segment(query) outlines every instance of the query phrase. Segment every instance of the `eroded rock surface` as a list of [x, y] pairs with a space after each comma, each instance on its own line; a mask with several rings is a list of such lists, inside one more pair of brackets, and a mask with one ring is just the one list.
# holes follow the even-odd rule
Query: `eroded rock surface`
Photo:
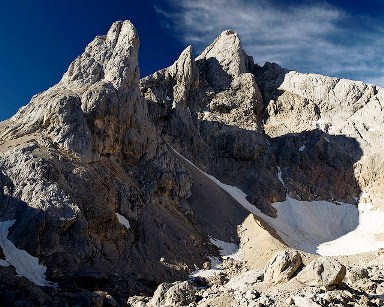
[[327, 289], [333, 289], [341, 284], [346, 274], [346, 267], [338, 262], [337, 260], [331, 258], [321, 257], [314, 260], [307, 265], [297, 276], [298, 281], [310, 286], [323, 286]]
[[282, 252], [276, 253], [270, 260], [267, 264], [265, 269], [264, 276], [264, 281], [271, 284], [276, 284], [288, 281], [296, 272], [302, 264], [301, 256], [300, 253], [294, 250], [287, 250]]
[[[59, 83], [45, 92], [34, 96], [29, 104], [10, 119], [0, 124], [0, 175], [2, 187], [0, 193], [2, 220], [17, 220], [10, 229], [9, 238], [19, 248], [38, 258], [48, 268], [47, 276], [50, 280], [61, 281], [78, 280], [78, 276], [94, 280], [95, 272], [103, 277], [113, 295], [126, 296], [137, 291], [151, 291], [158, 283], [184, 276], [197, 264], [203, 263], [208, 250], [212, 249], [205, 234], [196, 226], [188, 210], [188, 199], [190, 195], [191, 179], [188, 171], [174, 156], [160, 138], [156, 128], [149, 119], [147, 105], [140, 94], [139, 85], [138, 51], [139, 41], [136, 31], [129, 21], [114, 23], [107, 35], [98, 37], [86, 47], [85, 52], [73, 62]], [[125, 227], [117, 219], [116, 212], [129, 222], [130, 228]]]
[[[367, 264], [367, 274], [361, 276], [352, 269], [366, 269], [343, 258], [349, 265], [348, 288], [343, 289], [346, 267], [335, 260], [316, 259], [308, 265], [308, 256], [286, 248], [274, 229], [261, 218], [247, 218], [249, 211], [217, 183], [228, 184], [239, 195], [244, 192], [249, 203], [271, 217], [279, 215], [272, 203], [284, 201], [288, 197], [303, 201], [326, 200], [335, 204], [367, 202], [382, 207], [384, 178], [382, 153], [384, 89], [353, 81], [291, 71], [270, 63], [260, 66], [244, 52], [238, 35], [230, 30], [225, 31], [195, 59], [190, 45], [171, 66], [140, 80], [138, 61], [139, 37], [130, 21], [115, 22], [106, 35], [96, 37], [70, 66], [58, 84], [32, 98], [29, 104], [8, 120], [0, 123], [0, 221], [15, 221], [6, 239], [39, 260], [47, 268], [46, 277], [60, 286], [59, 290], [39, 287], [26, 278], [18, 276], [0, 249], [0, 299], [10, 305], [32, 304], [37, 306], [54, 304], [123, 306], [127, 304], [134, 306], [203, 306], [306, 305], [358, 304], [381, 304], [383, 292], [382, 262], [380, 256]], [[205, 268], [208, 260], [213, 271], [222, 251], [210, 243], [212, 238], [240, 246], [239, 258], [227, 258], [220, 266], [219, 271], [207, 278], [203, 289], [185, 281], [190, 272]], [[258, 225], [257, 232], [244, 241], [246, 229], [238, 228], [246, 219]], [[266, 264], [271, 254], [269, 247], [280, 252]], [[293, 279], [303, 260], [307, 266]]]

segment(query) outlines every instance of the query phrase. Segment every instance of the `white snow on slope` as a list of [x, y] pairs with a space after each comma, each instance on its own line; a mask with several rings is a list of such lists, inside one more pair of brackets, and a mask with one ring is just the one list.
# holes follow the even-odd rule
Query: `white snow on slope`
[[[384, 241], [378, 239], [378, 235], [384, 234], [384, 212], [371, 210], [372, 205], [361, 203], [357, 207], [349, 204], [342, 203], [338, 205], [325, 201], [300, 201], [292, 198], [287, 195], [285, 201], [273, 203], [273, 205], [277, 210], [277, 218], [272, 218], [265, 215], [253, 205], [247, 201], [245, 193], [236, 187], [224, 184], [214, 177], [200, 170], [204, 174], [214, 182], [225, 190], [245, 208], [250, 212], [260, 217], [275, 229], [277, 233], [286, 244], [294, 248], [312, 253], [317, 253], [324, 256], [339, 255], [348, 255], [377, 250], [384, 247]], [[173, 151], [193, 166], [194, 164], [174, 150]], [[285, 186], [279, 169], [278, 177], [281, 182]]]
[[239, 247], [238, 245], [234, 243], [230, 243], [219, 240], [218, 239], [210, 238], [210, 242], [219, 248], [220, 255], [224, 257], [229, 257], [235, 259], [239, 259], [239, 257], [237, 254]]
[[128, 230], [130, 229], [130, 225], [128, 220], [125, 217], [118, 213], [115, 213], [120, 224], [121, 224]]
[[15, 223], [15, 219], [11, 221], [4, 221], [0, 222], [0, 245], [4, 253], [6, 258], [6, 262], [14, 266], [18, 274], [25, 277], [37, 285], [42, 286], [55, 286], [53, 283], [49, 282], [45, 279], [45, 273], [47, 268], [39, 263], [39, 259], [29, 254], [24, 250], [17, 249], [15, 245], [8, 239], [9, 228]]
[[349, 204], [344, 204], [336, 205], [332, 203], [324, 201], [314, 201], [310, 202], [297, 200], [287, 196], [286, 201], [273, 204], [277, 211], [278, 217], [274, 220], [268, 219], [267, 222], [273, 226], [284, 241], [291, 246], [308, 252], [315, 253], [326, 256], [345, 255], [350, 255], [377, 250], [384, 247], [384, 241], [380, 241], [377, 237], [377, 234], [384, 233], [384, 212], [378, 211], [371, 211], [367, 204], [361, 203], [356, 207]]
[[375, 210], [372, 210], [372, 203], [361, 203], [358, 205], [359, 215], [359, 222], [356, 228], [352, 231], [340, 237], [333, 241], [324, 243], [318, 246], [317, 252], [322, 255], [350, 255], [362, 252], [374, 251], [384, 247], [384, 241], [379, 239], [378, 235], [384, 235], [384, 212]]
[[0, 266], [9, 266], [10, 265], [6, 260], [0, 259]]
[[214, 276], [221, 271], [221, 265], [222, 261], [219, 258], [211, 256], [208, 256], [209, 259], [211, 264], [211, 269], [205, 269], [197, 270], [189, 274], [189, 277], [193, 279], [193, 278], [200, 277], [209, 277]]
[[[237, 260], [241, 260], [238, 254], [239, 247], [237, 244], [225, 242], [214, 238], [210, 238], [210, 242], [219, 248], [220, 255], [224, 258], [232, 258]], [[222, 270], [221, 266], [222, 262], [218, 257], [208, 256], [211, 263], [211, 269], [205, 269], [199, 270], [192, 272], [189, 276], [193, 278], [196, 277], [207, 277], [214, 276]]]

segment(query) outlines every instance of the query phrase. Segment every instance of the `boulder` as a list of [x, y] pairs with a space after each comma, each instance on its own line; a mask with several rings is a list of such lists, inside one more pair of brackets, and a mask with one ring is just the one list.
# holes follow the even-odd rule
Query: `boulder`
[[264, 281], [270, 284], [276, 284], [286, 282], [290, 279], [295, 272], [299, 269], [302, 264], [301, 256], [299, 252], [295, 250], [286, 250], [281, 252], [278, 252], [270, 259], [265, 268]]
[[222, 285], [228, 280], [228, 276], [223, 272], [218, 271], [216, 274], [207, 276], [206, 277], [202, 277], [203, 280], [205, 285], [209, 286], [207, 287], [212, 287], [216, 285]]
[[319, 257], [308, 264], [297, 276], [297, 280], [302, 283], [311, 286], [324, 286], [327, 290], [331, 290], [335, 288], [341, 284], [346, 274], [346, 267], [333, 258], [325, 257]]
[[160, 284], [156, 290], [152, 298], [149, 303], [150, 305], [155, 307], [159, 306], [159, 307], [187, 305], [194, 302], [195, 300], [196, 289], [193, 285], [186, 281], [183, 282], [165, 283]]

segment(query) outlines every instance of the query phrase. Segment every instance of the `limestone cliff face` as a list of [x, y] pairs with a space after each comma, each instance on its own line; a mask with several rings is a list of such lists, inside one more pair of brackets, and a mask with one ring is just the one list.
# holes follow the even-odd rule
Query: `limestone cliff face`
[[[273, 209], [269, 206], [270, 202], [284, 199], [284, 189], [277, 177], [277, 167], [272, 148], [262, 132], [261, 116], [263, 107], [263, 100], [253, 74], [247, 70], [250, 60], [243, 50], [237, 34], [232, 31], [226, 30], [194, 60], [189, 48], [188, 62], [185, 61], [185, 50], [178, 60], [170, 67], [141, 80], [141, 91], [148, 104], [152, 120], [162, 132], [162, 137], [181, 153], [190, 159], [201, 168], [226, 183], [235, 185], [246, 192], [254, 204], [269, 214], [273, 214]], [[176, 98], [181, 87], [188, 100], [182, 103]], [[182, 78], [174, 76], [175, 67], [184, 67], [177, 72]], [[198, 74], [192, 73], [198, 70]]]
[[[380, 170], [383, 164], [380, 154], [378, 138], [381, 134], [382, 110], [381, 88], [359, 82], [311, 74], [302, 74], [284, 69], [275, 64], [267, 63], [261, 68], [243, 50], [237, 34], [227, 29], [195, 59], [199, 75], [198, 87], [189, 88], [188, 103], [179, 105], [163, 92], [161, 85], [172, 82], [173, 88], [182, 87], [183, 81], [173, 77], [166, 79], [157, 73], [141, 81], [141, 90], [148, 103], [153, 121], [160, 127], [163, 137], [183, 154], [188, 157], [203, 169], [226, 183], [234, 185], [245, 191], [253, 204], [268, 214], [275, 214], [271, 202], [284, 199], [285, 189], [277, 179], [277, 168], [281, 170], [288, 194], [292, 197], [304, 200], [322, 199], [352, 203], [370, 201], [375, 198], [377, 207], [381, 202], [382, 195], [378, 187], [383, 184]], [[171, 71], [180, 58], [173, 66], [162, 71]], [[369, 179], [369, 172], [376, 179]]]
[[[285, 135], [290, 135], [290, 141], [285, 143], [279, 159], [284, 163], [285, 173], [293, 194], [300, 195], [305, 199], [312, 199], [321, 194], [320, 198], [336, 199], [340, 197], [348, 202], [358, 201], [365, 202], [372, 202], [376, 206], [381, 206], [384, 196], [379, 186], [383, 186], [384, 181], [381, 170], [384, 164], [381, 152], [381, 139], [383, 135], [383, 89], [373, 85], [368, 85], [361, 82], [312, 74], [305, 74], [283, 69], [276, 65], [267, 63], [264, 67], [254, 67], [255, 75], [264, 97], [265, 112], [263, 116], [265, 133], [276, 140], [281, 139]], [[309, 158], [314, 162], [308, 160], [300, 170], [297, 162], [293, 164], [289, 161]], [[318, 131], [320, 138], [315, 146], [315, 138], [309, 136], [309, 131]], [[300, 181], [307, 181], [307, 188], [303, 189], [298, 187]], [[344, 172], [334, 172], [328, 167], [339, 170]], [[320, 167], [314, 165], [322, 165], [326, 168]], [[302, 148], [301, 153], [297, 150]], [[287, 160], [288, 155], [292, 158]]]
[[[205, 260], [205, 251], [211, 249], [203, 244], [208, 238], [195, 225], [188, 212], [187, 199], [190, 195], [191, 180], [188, 171], [176, 158], [159, 136], [148, 115], [147, 105], [141, 96], [139, 88], [138, 48], [139, 40], [136, 31], [129, 21], [114, 23], [106, 36], [97, 37], [86, 48], [85, 52], [72, 63], [60, 82], [45, 92], [34, 96], [28, 105], [0, 126], [0, 182], [1, 220], [17, 220], [10, 230], [9, 238], [20, 248], [39, 258], [48, 267], [47, 278], [55, 280], [69, 280], [78, 276], [89, 277], [90, 272], [97, 272], [109, 280], [111, 286], [119, 280], [116, 292], [148, 291], [153, 285], [171, 277], [184, 276], [198, 263]], [[120, 224], [116, 214], [124, 217], [129, 223], [129, 229]], [[180, 88], [178, 99], [181, 104], [187, 99]], [[174, 77], [179, 76], [180, 67], [174, 67]], [[185, 66], [193, 64], [186, 59]]]
[[86, 48], [85, 52], [72, 63], [60, 82], [46, 92], [34, 96], [29, 104], [6, 123], [1, 138], [8, 139], [38, 133], [57, 145], [63, 150], [87, 161], [97, 160], [101, 156], [112, 155], [122, 157], [128, 157], [136, 162], [144, 155], [153, 151], [152, 145], [156, 147], [156, 137], [149, 124], [146, 105], [142, 100], [138, 89], [139, 79], [138, 57], [139, 39], [135, 29], [129, 21], [114, 23], [106, 36], [96, 37]]
[[[9, 238], [18, 247], [37, 257], [48, 268], [47, 278], [62, 283], [76, 281], [80, 278], [106, 282], [108, 291], [124, 299], [131, 293], [150, 292], [158, 283], [183, 278], [190, 272], [202, 266], [208, 255], [215, 255], [219, 252], [208, 240], [210, 236], [226, 241], [237, 242], [237, 227], [249, 214], [236, 202], [180, 156], [190, 160], [202, 170], [214, 176], [224, 183], [238, 187], [248, 195], [248, 200], [268, 215], [275, 216], [276, 212], [271, 203], [285, 199], [286, 195], [303, 200], [321, 199], [342, 202], [372, 201], [376, 206], [384, 197], [384, 182], [382, 153], [384, 90], [364, 83], [290, 71], [269, 63], [259, 67], [243, 50], [238, 35], [230, 30], [225, 31], [195, 59], [190, 46], [185, 49], [173, 65], [140, 80], [138, 62], [139, 37], [130, 21], [113, 23], [107, 35], [96, 37], [70, 66], [58, 84], [32, 98], [29, 104], [8, 120], [0, 123], [0, 221], [16, 220], [9, 233]], [[201, 190], [202, 181], [211, 191]], [[119, 219], [124, 218], [129, 227], [120, 223]]]

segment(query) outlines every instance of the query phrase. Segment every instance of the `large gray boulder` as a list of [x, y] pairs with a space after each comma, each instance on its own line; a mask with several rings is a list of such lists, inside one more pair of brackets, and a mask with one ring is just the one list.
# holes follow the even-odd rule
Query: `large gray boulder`
[[346, 267], [333, 258], [325, 257], [319, 257], [308, 264], [297, 276], [297, 280], [302, 283], [311, 286], [324, 286], [328, 290], [334, 289], [341, 284], [346, 274]]
[[302, 265], [302, 261], [301, 256], [299, 252], [295, 250], [284, 250], [286, 251], [277, 252], [269, 261], [266, 265], [264, 275], [264, 282], [271, 284], [276, 284], [286, 282], [293, 276], [300, 267]]
[[195, 298], [196, 288], [188, 282], [184, 281], [185, 282], [164, 283], [158, 286], [152, 298], [149, 303], [151, 306], [158, 307], [185, 306], [194, 302]]

